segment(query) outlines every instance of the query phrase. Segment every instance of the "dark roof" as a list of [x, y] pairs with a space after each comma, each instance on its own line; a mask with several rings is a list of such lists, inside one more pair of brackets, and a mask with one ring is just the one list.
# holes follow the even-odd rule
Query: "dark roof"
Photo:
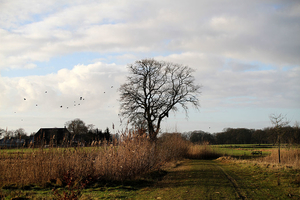
[[60, 131], [58, 132], [62, 131], [66, 131], [70, 132], [66, 129], [68, 128], [40, 128], [38, 132], [41, 131], [49, 132], [50, 131]]
[[38, 132], [35, 135], [35, 140], [39, 140], [44, 138], [48, 142], [52, 139], [55, 134], [55, 139], [60, 141], [64, 139], [64, 137], [70, 138], [70, 132], [66, 129], [68, 128], [40, 128]]

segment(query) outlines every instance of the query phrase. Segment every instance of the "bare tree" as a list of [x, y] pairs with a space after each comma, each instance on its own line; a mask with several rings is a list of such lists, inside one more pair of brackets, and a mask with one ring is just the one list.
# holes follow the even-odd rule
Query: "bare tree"
[[6, 131], [4, 129], [0, 128], [0, 137], [1, 139], [2, 135], [4, 135]]
[[280, 155], [280, 150], [281, 138], [284, 134], [283, 129], [283, 127], [286, 127], [289, 123], [289, 121], [287, 120], [285, 115], [280, 114], [276, 115], [277, 114], [271, 114], [269, 117], [274, 127], [276, 136], [277, 136], [278, 148], [278, 153], [279, 163], [281, 162]]
[[72, 120], [65, 123], [65, 125], [70, 132], [73, 136], [73, 138], [74, 138], [79, 135], [86, 134], [88, 130], [88, 128], [85, 124], [81, 119], [77, 118], [77, 119]]
[[195, 108], [199, 108], [199, 103], [198, 96], [200, 93], [201, 86], [194, 84], [195, 80], [192, 74], [194, 70], [187, 66], [167, 62], [159, 61], [152, 59], [142, 59], [144, 60], [137, 61], [133, 64], [129, 64], [128, 66], [130, 74], [127, 78], [127, 83], [121, 85], [119, 90], [121, 94], [120, 98], [121, 106], [121, 112], [122, 116], [128, 118], [130, 122], [135, 122], [139, 120], [146, 121], [148, 134], [152, 141], [156, 140], [158, 134], [160, 129], [161, 123], [164, 118], [169, 116], [169, 112], [172, 111], [176, 112], [178, 109], [178, 105], [182, 107], [187, 113], [188, 109], [188, 103], [192, 104]]
[[26, 136], [26, 133], [24, 129], [22, 128], [20, 128], [14, 131], [14, 136], [18, 138], [22, 138], [22, 137]]

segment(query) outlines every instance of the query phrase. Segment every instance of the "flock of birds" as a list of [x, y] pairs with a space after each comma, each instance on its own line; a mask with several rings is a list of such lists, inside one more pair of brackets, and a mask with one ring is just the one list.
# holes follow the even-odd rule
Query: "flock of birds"
[[[79, 104], [78, 101], [77, 103], [75, 99], [74, 101], [74, 106], [80, 106], [81, 105], [80, 101], [81, 102], [85, 100], [85, 98], [81, 96], [80, 98], [79, 96], [79, 102], [80, 100]], [[28, 99], [25, 97], [22, 99], [25, 101]], [[63, 108], [65, 106], [61, 105], [60, 104], [60, 108]], [[45, 91], [45, 95], [46, 94], [49, 92]], [[68, 105], [66, 108], [67, 109], [69, 109]], [[114, 86], [109, 87], [112, 89], [113, 87]], [[38, 106], [38, 104], [35, 104], [35, 106]], [[104, 95], [106, 93], [104, 90]]]
[[[76, 97], [79, 99], [74, 100], [73, 104], [74, 106], [75, 108], [75, 106], [79, 106], [85, 103], [82, 103], [85, 101], [85, 97], [81, 96]], [[58, 109], [64, 109], [62, 108], [69, 109], [70, 104], [72, 105], [70, 102], [67, 106], [63, 104], [59, 104], [56, 106], [59, 106]], [[23, 97], [23, 101], [28, 101], [28, 103], [30, 103], [32, 99], [29, 98], [25, 96], [26, 97]], [[37, 102], [32, 105], [36, 107], [40, 106]], [[44, 93], [45, 95], [49, 95], [49, 91], [45, 91]], [[122, 124], [122, 121], [119, 114], [118, 115], [119, 119], [120, 117], [120, 124]], [[110, 89], [113, 89], [114, 87], [115, 86], [110, 86]], [[105, 91], [104, 90], [103, 94], [107, 94], [105, 93], [109, 90]], [[20, 118], [21, 121], [23, 121], [23, 118]], [[113, 130], [114, 128], [114, 122], [113, 124]], [[115, 107], [113, 106], [107, 106], [110, 107]], [[15, 114], [18, 112], [14, 111]], [[21, 100], [22, 102], [22, 99], [20, 99]]]
[[[82, 97], [79, 98], [80, 101], [84, 101], [85, 99]], [[80, 105], [80, 103], [76, 104], [76, 101], [74, 101], [74, 106], [79, 105]], [[60, 108], [63, 108], [62, 104], [61, 106], [60, 104]], [[24, 102], [25, 101], [28, 99], [24, 98]], [[34, 105], [37, 106], [38, 106], [38, 104]], [[70, 107], [66, 107], [67, 109]], [[47, 91], [44, 92], [47, 93]], [[105, 92], [104, 91], [104, 93], [105, 93]], [[16, 113], [16, 112], [15, 111], [15, 113]]]

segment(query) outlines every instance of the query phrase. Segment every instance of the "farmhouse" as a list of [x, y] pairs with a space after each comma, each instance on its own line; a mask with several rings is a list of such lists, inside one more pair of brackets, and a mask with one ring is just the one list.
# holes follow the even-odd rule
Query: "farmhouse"
[[67, 145], [71, 138], [71, 134], [70, 133], [67, 129], [66, 127], [62, 128], [40, 128], [38, 132], [34, 135], [34, 146], [44, 146], [48, 145], [55, 146], [63, 146]]

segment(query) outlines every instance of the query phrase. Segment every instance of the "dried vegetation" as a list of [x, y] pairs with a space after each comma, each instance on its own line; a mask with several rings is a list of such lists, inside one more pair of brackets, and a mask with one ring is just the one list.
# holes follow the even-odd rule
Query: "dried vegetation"
[[72, 171], [72, 179], [80, 183], [86, 180], [101, 182], [105, 182], [122, 181], [136, 178], [152, 171], [159, 170], [167, 162], [180, 159], [187, 156], [190, 143], [180, 136], [180, 134], [166, 134], [155, 142], [150, 142], [148, 138], [129, 131], [122, 135], [119, 140], [112, 143], [105, 143], [101, 145], [98, 143], [94, 142], [92, 147], [62, 148], [33, 149], [15, 152], [3, 151], [0, 154], [0, 187], [8, 186], [23, 187], [29, 185], [33, 185], [46, 186], [50, 184], [59, 185], [67, 185], [64, 180], [64, 176]]
[[289, 149], [281, 149], [280, 155], [281, 161], [279, 165], [278, 160], [279, 162], [278, 155], [278, 150], [276, 149], [271, 150], [271, 154], [265, 157], [260, 158], [256, 160], [256, 162], [261, 163], [268, 165], [278, 165], [283, 166], [289, 168], [300, 169], [300, 149], [296, 148], [293, 148]]

